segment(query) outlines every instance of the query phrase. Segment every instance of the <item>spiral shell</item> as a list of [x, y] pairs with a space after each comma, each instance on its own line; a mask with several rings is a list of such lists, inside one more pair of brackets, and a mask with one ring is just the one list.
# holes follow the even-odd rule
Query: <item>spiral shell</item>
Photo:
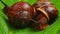
[[[34, 24], [31, 24], [34, 26], [31, 26], [35, 28], [33, 29], [42, 30], [48, 27], [51, 22], [55, 20], [58, 14], [58, 11], [54, 5], [50, 2], [49, 1], [45, 2], [40, 2], [44, 0], [39, 1], [41, 0], [37, 1], [38, 2], [33, 5], [35, 7], [37, 14], [37, 15], [34, 19], [38, 22], [34, 22]], [[39, 13], [39, 14], [38, 15], [38, 13]]]

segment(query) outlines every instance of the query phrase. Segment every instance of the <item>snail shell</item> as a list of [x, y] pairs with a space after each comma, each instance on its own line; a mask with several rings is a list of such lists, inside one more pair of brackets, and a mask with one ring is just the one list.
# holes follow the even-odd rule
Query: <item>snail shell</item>
[[35, 14], [34, 8], [29, 4], [26, 2], [18, 2], [14, 4], [10, 7], [9, 11], [8, 9], [5, 8], [5, 10], [8, 10], [8, 11], [7, 15], [11, 25], [15, 27], [20, 28], [27, 26], [29, 24], [30, 20]]
[[[37, 3], [33, 5], [35, 7], [37, 14], [37, 15], [34, 19], [38, 22], [34, 22], [34, 24], [31, 24], [34, 26], [31, 26], [38, 30], [42, 30], [48, 27], [51, 22], [54, 21], [54, 18], [55, 20], [58, 14], [58, 11], [54, 5], [50, 2], [49, 1], [47, 2], [40, 2], [43, 0], [39, 1], [41, 0], [37, 1]], [[38, 13], [39, 13], [39, 14], [38, 15]]]

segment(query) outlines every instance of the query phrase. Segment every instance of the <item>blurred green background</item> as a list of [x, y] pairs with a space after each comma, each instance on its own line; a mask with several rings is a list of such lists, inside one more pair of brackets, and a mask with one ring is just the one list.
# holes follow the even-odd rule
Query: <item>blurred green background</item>
[[[49, 27], [42, 31], [33, 31], [33, 30], [29, 28], [19, 29], [11, 29], [7, 23], [8, 23], [8, 18], [7, 17], [3, 12], [4, 5], [0, 2], [0, 34], [60, 34], [60, 0], [50, 0], [56, 7], [58, 10], [58, 17], [56, 21], [51, 25]], [[22, 1], [20, 0], [1, 0], [3, 1], [9, 6], [10, 6], [19, 1]], [[27, 2], [32, 5], [38, 0], [23, 0], [25, 2]]]

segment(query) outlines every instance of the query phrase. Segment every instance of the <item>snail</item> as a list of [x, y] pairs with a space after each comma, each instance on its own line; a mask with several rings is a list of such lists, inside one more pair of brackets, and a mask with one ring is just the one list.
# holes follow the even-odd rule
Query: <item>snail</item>
[[1, 0], [0, 1], [5, 5], [4, 9], [4, 13], [8, 16], [8, 19], [11, 25], [18, 28], [22, 28], [28, 26], [34, 28], [32, 29], [42, 30], [48, 27], [51, 22], [54, 21], [55, 21], [56, 18], [58, 14], [58, 11], [54, 5], [50, 2], [48, 1], [50, 0], [39, 0], [32, 6], [26, 2], [24, 2], [21, 0], [21, 2], [17, 2], [10, 7], [7, 5]]
[[24, 2], [21, 0], [21, 2], [17, 2], [10, 7], [7, 5], [1, 0], [0, 1], [5, 5], [4, 10], [5, 13], [8, 17], [8, 19], [11, 25], [18, 28], [22, 28], [28, 26], [28, 25], [31, 19], [32, 20], [33, 20], [32, 17], [34, 17], [34, 16], [36, 12], [35, 12], [33, 7], [29, 4], [26, 2]]
[[34, 6], [37, 13], [37, 16], [34, 18], [33, 19], [37, 22], [32, 22], [34, 23], [30, 25], [33, 25], [31, 27], [38, 30], [43, 30], [48, 27], [51, 23], [51, 22], [55, 21], [56, 18], [58, 14], [58, 11], [54, 5], [48, 0], [39, 0], [32, 6]]

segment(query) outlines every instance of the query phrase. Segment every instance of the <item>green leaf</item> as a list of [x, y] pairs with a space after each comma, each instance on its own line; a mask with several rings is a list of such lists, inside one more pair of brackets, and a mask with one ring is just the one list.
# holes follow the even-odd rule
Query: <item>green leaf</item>
[[[8, 17], [4, 16], [6, 15], [1, 12], [0, 13], [0, 34], [8, 34], [9, 33], [9, 29], [6, 21], [7, 19], [6, 18]], [[1, 9], [0, 10], [1, 11]]]
[[[7, 24], [8, 22], [8, 17], [4, 14], [2, 8], [3, 10], [4, 6], [0, 1], [0, 34], [60, 34], [60, 0], [50, 0], [56, 7], [58, 10], [58, 17], [54, 23], [44, 30], [42, 31], [35, 31], [29, 28], [19, 29], [15, 29], [9, 28], [11, 27]], [[22, 0], [2, 0], [9, 6], [11, 6], [15, 3], [20, 1]], [[32, 5], [38, 0], [23, 0], [25, 2], [27, 2]]]

